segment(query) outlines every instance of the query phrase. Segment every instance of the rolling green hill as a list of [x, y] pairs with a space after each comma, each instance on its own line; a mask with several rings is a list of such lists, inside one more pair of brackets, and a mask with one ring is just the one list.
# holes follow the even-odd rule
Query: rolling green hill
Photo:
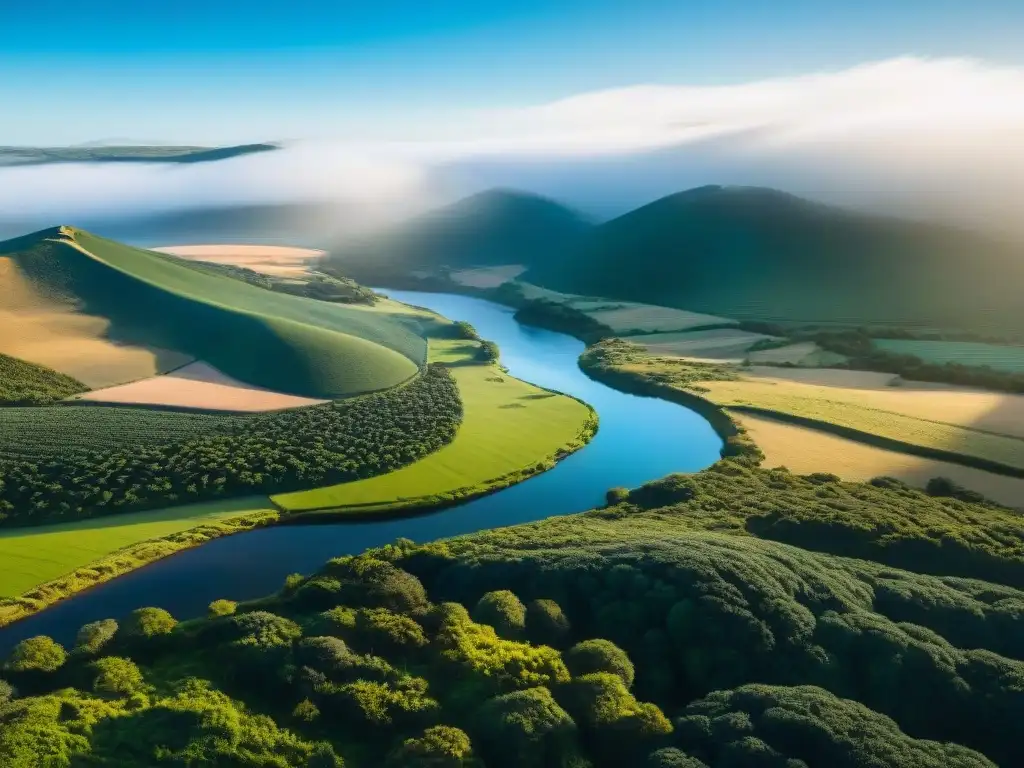
[[1024, 326], [1024, 302], [1020, 301], [1019, 287], [1024, 279], [1024, 247], [988, 240], [977, 234], [933, 224], [897, 220], [833, 208], [770, 189], [716, 186], [699, 188], [666, 197], [596, 228], [583, 246], [561, 259], [538, 262], [524, 279], [557, 290], [659, 304], [747, 319], [817, 323], [864, 324], [964, 330], [1000, 335], [1020, 335]]
[[52, 302], [47, 311], [70, 307], [74, 312], [109, 320], [104, 335], [113, 342], [172, 350], [205, 360], [225, 373], [247, 383], [300, 395], [332, 398], [391, 387], [411, 377], [425, 360], [426, 343], [408, 323], [397, 317], [264, 290], [229, 277], [197, 269], [173, 257], [131, 247], [68, 227], [59, 227], [0, 244], [0, 261], [13, 268], [19, 289], [11, 300], [24, 304]]
[[507, 190], [491, 190], [480, 193], [414, 219], [397, 228], [332, 251], [331, 256], [346, 273], [364, 282], [407, 275], [411, 270], [434, 271], [441, 269], [512, 264], [532, 265], [573, 246], [590, 227], [577, 213], [550, 200], [530, 194]]

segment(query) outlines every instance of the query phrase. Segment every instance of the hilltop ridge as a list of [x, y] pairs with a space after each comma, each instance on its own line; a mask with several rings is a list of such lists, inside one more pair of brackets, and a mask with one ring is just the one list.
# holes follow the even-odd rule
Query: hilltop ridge
[[[18, 337], [40, 336], [40, 347], [54, 346], [45, 332], [57, 328], [62, 334], [70, 326], [94, 339], [101, 338], [117, 346], [176, 353], [181, 359], [202, 359], [239, 381], [295, 395], [333, 398], [390, 387], [412, 377], [425, 360], [426, 342], [410, 328], [386, 314], [332, 305], [291, 295], [271, 293], [232, 278], [198, 269], [174, 257], [135, 248], [63, 224], [0, 244], [0, 268], [8, 278], [0, 293], [0, 311], [11, 312], [11, 323], [20, 323]], [[24, 349], [0, 351], [49, 366], [62, 373], [77, 374], [61, 366], [61, 357], [33, 360], [31, 344]], [[88, 321], [88, 330], [76, 325]]]

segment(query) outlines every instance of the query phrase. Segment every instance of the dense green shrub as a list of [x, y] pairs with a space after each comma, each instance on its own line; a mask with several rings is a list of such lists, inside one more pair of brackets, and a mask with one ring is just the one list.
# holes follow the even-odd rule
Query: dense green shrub
[[35, 636], [22, 641], [15, 646], [4, 665], [5, 669], [12, 672], [54, 672], [61, 668], [67, 659], [67, 654], [64, 648], [48, 636]]
[[113, 619], [104, 619], [83, 625], [77, 634], [74, 652], [80, 654], [96, 655], [115, 637], [119, 628], [118, 622]]
[[210, 603], [208, 607], [208, 617], [228, 616], [234, 614], [237, 607], [237, 603], [233, 601], [225, 599], [218, 599]]
[[789, 765], [786, 760], [798, 760], [798, 765], [855, 768], [866, 765], [899, 766], [903, 768], [987, 768], [994, 765], [980, 755], [957, 745], [914, 739], [901, 732], [893, 721], [855, 702], [837, 698], [821, 689], [808, 686], [785, 688], [751, 684], [734, 690], [716, 692], [688, 706], [677, 722], [677, 738], [686, 751], [701, 758], [710, 765], [733, 764], [762, 768]]
[[[709, 768], [705, 763], [673, 747], [665, 747], [652, 752], [648, 757], [644, 768]], [[797, 768], [795, 765], [790, 768]]]
[[473, 756], [470, 739], [465, 732], [457, 728], [442, 725], [426, 729], [420, 737], [408, 739], [389, 756], [386, 764], [387, 768], [463, 768], [472, 765], [471, 760]]
[[576, 726], [571, 717], [561, 708], [547, 688], [537, 687], [518, 691], [493, 698], [485, 703], [477, 716], [474, 732], [478, 734], [487, 763], [496, 766], [542, 766], [554, 763], [561, 757], [572, 755], [576, 750]]
[[500, 590], [485, 594], [477, 603], [472, 614], [474, 621], [491, 626], [499, 636], [508, 639], [517, 639], [522, 637], [525, 631], [526, 623], [526, 608], [515, 594], [507, 590]]
[[474, 623], [460, 604], [442, 606], [441, 624], [436, 641], [443, 659], [451, 663], [457, 672], [484, 688], [506, 691], [569, 681], [569, 674], [557, 651], [543, 646], [533, 646], [499, 637], [491, 626]]
[[98, 694], [105, 697], [120, 698], [129, 696], [142, 688], [145, 684], [144, 678], [138, 666], [129, 659], [114, 657], [105, 657], [96, 661], [91, 665], [95, 676], [92, 689]]
[[527, 635], [531, 642], [556, 647], [560, 647], [571, 631], [571, 624], [559, 605], [553, 600], [541, 598], [529, 602], [526, 607], [526, 629]]
[[1, 679], [0, 680], [0, 705], [2, 705], [13, 699], [16, 694], [14, 687], [9, 683]]
[[421, 626], [413, 618], [382, 608], [360, 609], [355, 616], [354, 633], [362, 643], [372, 651], [386, 651], [397, 653], [419, 649], [427, 644], [427, 639]]
[[566, 665], [573, 676], [581, 676], [596, 672], [606, 672], [619, 676], [628, 689], [633, 685], [635, 673], [634, 666], [626, 653], [608, 640], [600, 639], [592, 639], [576, 644], [565, 653], [564, 657]]
[[167, 611], [161, 608], [151, 607], [145, 607], [133, 611], [125, 622], [121, 625], [120, 629], [128, 638], [151, 638], [170, 634], [177, 625], [177, 620]]

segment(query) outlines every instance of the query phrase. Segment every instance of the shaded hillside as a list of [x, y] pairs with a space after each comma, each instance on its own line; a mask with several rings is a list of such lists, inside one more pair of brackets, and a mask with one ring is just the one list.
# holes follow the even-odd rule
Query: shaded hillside
[[409, 378], [425, 360], [425, 341], [392, 316], [262, 290], [232, 278], [197, 269], [171, 256], [144, 251], [64, 226], [0, 244], [0, 255], [18, 291], [8, 291], [7, 301], [42, 309], [40, 323], [71, 314], [104, 318], [101, 334], [117, 343], [169, 350], [205, 360], [228, 375], [245, 382], [290, 393], [319, 397], [336, 397], [389, 387]]
[[11, 165], [36, 165], [66, 163], [107, 163], [111, 162], [188, 163], [210, 162], [244, 155], [277, 150], [280, 146], [269, 143], [262, 143], [221, 147], [183, 146], [145, 146], [55, 147], [0, 147], [0, 166]]
[[591, 227], [577, 213], [545, 198], [510, 190], [491, 190], [470, 197], [412, 220], [398, 227], [349, 246], [334, 249], [329, 257], [348, 273], [365, 282], [397, 275], [403, 276], [414, 270], [434, 272], [441, 269], [512, 264], [535, 265], [572, 248]]
[[853, 324], [881, 324], [963, 330], [1002, 335], [1019, 335], [1024, 324], [1024, 304], [1019, 297], [1019, 286], [1024, 278], [1024, 247], [989, 241], [976, 234], [932, 224], [904, 221], [841, 210], [768, 189], [714, 186], [698, 188], [664, 198], [596, 228], [586, 244], [567, 258], [537, 263], [525, 279], [558, 290], [668, 305], [746, 319]]

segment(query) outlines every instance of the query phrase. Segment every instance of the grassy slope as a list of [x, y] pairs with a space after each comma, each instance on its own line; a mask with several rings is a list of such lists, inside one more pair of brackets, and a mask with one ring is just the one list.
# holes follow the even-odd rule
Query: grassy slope
[[76, 379], [43, 366], [0, 353], [0, 405], [47, 404], [87, 390], [87, 387]]
[[467, 495], [485, 490], [500, 478], [549, 463], [551, 458], [571, 444], [577, 443], [592, 416], [588, 407], [568, 397], [553, 394], [504, 374], [494, 366], [469, 362], [476, 350], [473, 342], [431, 340], [431, 359], [451, 365], [463, 401], [464, 418], [454, 442], [422, 460], [392, 473], [364, 480], [273, 497], [274, 502], [291, 512], [354, 505], [387, 505], [457, 492]]
[[300, 395], [336, 397], [392, 386], [412, 376], [425, 355], [425, 341], [403, 323], [383, 313], [371, 314], [299, 297], [273, 294], [235, 280], [194, 270], [175, 258], [133, 248], [80, 231], [63, 228], [0, 244], [0, 254], [12, 255], [18, 266], [39, 291], [71, 296], [81, 302], [84, 313], [107, 317], [113, 322], [108, 334], [117, 340], [175, 349], [206, 360], [229, 375], [249, 383]]
[[903, 354], [916, 356], [929, 363], [945, 364], [950, 362], [973, 366], [988, 366], [996, 370], [1012, 373], [1024, 373], [1024, 346], [1009, 346], [972, 342], [892, 339], [878, 339], [873, 342], [879, 349], [896, 354]]
[[249, 513], [274, 509], [265, 496], [175, 506], [166, 509], [124, 514], [58, 525], [0, 531], [0, 597], [14, 596], [102, 558], [117, 550], [131, 545]]
[[1024, 324], [1024, 309], [1016, 289], [1024, 278], [1024, 249], [942, 226], [896, 220], [839, 210], [766, 189], [707, 187], [666, 197], [596, 228], [583, 248], [563, 259], [542, 262], [524, 278], [555, 289], [665, 305], [747, 319], [934, 327], [1019, 335]]

